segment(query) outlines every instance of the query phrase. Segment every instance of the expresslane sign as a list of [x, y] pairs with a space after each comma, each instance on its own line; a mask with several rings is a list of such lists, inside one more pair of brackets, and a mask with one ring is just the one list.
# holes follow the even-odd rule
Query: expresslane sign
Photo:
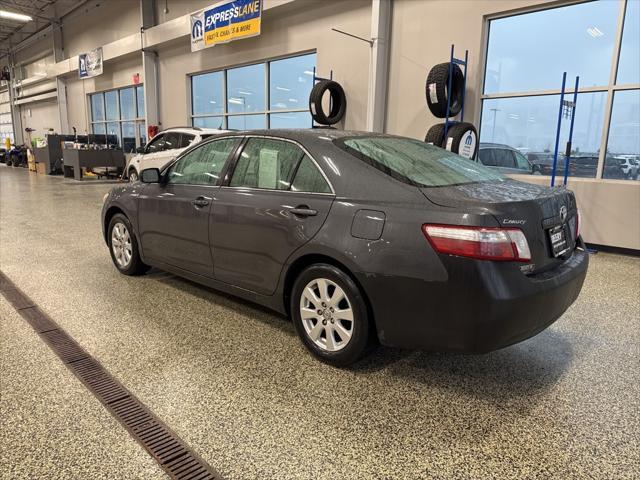
[[191, 51], [197, 51], [218, 44], [227, 43], [235, 40], [252, 37], [261, 34], [261, 23], [262, 5], [261, 0], [234, 0], [217, 4], [191, 14]]

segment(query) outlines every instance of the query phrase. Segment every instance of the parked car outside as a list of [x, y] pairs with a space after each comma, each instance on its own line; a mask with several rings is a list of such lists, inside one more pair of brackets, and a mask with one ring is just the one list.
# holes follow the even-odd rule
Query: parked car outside
[[162, 168], [169, 163], [183, 151], [190, 146], [200, 142], [210, 136], [225, 132], [225, 130], [211, 129], [207, 129], [196, 127], [177, 127], [167, 129], [159, 133], [150, 140], [144, 147], [140, 147], [135, 155], [131, 157], [125, 170], [127, 178], [131, 181], [138, 181], [140, 172], [146, 168]]
[[102, 217], [103, 234], [116, 269], [126, 275], [139, 275], [154, 266], [289, 315], [304, 345], [321, 360], [337, 366], [349, 364], [366, 354], [378, 341], [388, 346], [469, 352], [487, 352], [527, 339], [551, 325], [577, 298], [586, 274], [589, 258], [579, 233], [579, 218], [574, 193], [564, 188], [555, 189], [512, 180], [473, 161], [414, 139], [362, 132], [313, 129], [227, 132], [190, 147], [163, 169], [143, 169], [140, 182], [118, 186], [105, 196]]
[[532, 165], [526, 157], [516, 149], [504, 144], [486, 143], [480, 143], [478, 154], [478, 161], [485, 166], [492, 168], [504, 174], [540, 174], [539, 169]]

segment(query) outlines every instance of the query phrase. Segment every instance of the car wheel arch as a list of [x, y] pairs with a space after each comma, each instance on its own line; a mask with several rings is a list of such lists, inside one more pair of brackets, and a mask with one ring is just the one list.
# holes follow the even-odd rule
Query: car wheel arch
[[284, 278], [282, 291], [284, 308], [287, 316], [291, 316], [290, 305], [291, 293], [296, 280], [301, 273], [308, 267], [315, 264], [329, 264], [341, 270], [350, 277], [360, 291], [364, 299], [368, 314], [373, 326], [373, 334], [377, 336], [377, 331], [374, 312], [373, 311], [371, 302], [366, 291], [353, 272], [348, 266], [331, 256], [325, 254], [309, 253], [296, 258], [288, 267]]

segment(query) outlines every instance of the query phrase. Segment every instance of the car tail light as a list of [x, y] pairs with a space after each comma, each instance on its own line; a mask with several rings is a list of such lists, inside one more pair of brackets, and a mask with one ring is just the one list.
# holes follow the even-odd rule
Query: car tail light
[[575, 237], [576, 239], [579, 237], [580, 233], [580, 222], [581, 218], [580, 217], [580, 213], [579, 209], [576, 209], [576, 228]]
[[531, 259], [531, 253], [525, 235], [520, 229], [510, 228], [474, 227], [469, 227], [445, 225], [436, 225], [426, 224], [421, 227], [424, 234], [436, 251], [441, 253], [487, 260], [506, 261], [519, 261], [526, 262]]

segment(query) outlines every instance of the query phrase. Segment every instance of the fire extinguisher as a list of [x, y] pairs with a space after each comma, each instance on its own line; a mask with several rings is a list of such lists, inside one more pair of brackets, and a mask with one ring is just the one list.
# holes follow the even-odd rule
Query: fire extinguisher
[[149, 125], [147, 131], [149, 140], [150, 139], [151, 139], [157, 135], [159, 130], [158, 126], [156, 125]]

